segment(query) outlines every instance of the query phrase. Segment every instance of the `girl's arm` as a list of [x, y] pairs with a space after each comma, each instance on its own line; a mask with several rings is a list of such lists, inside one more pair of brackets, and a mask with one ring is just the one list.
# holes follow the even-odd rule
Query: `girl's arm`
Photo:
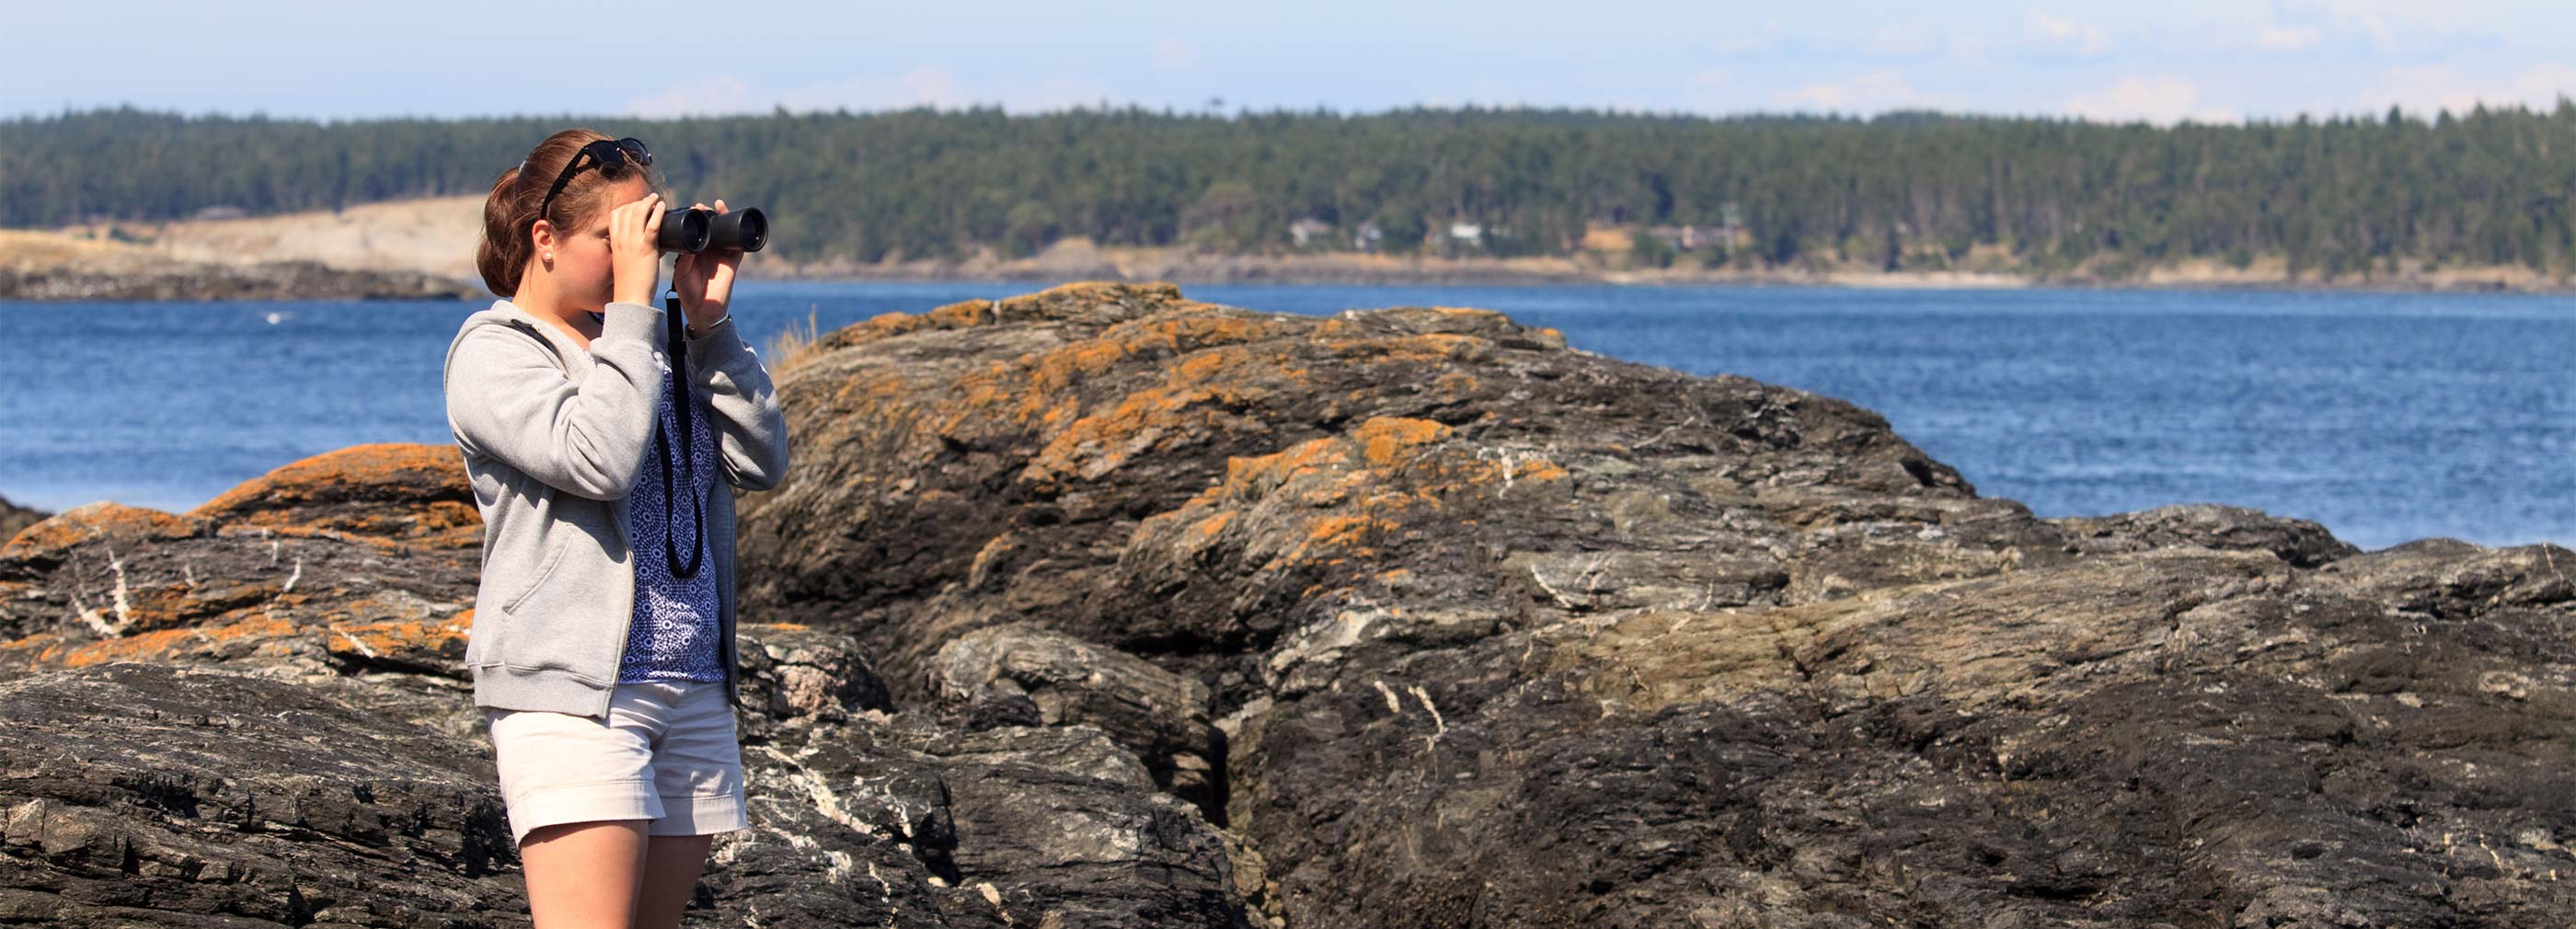
[[572, 383], [539, 336], [500, 325], [480, 325], [460, 336], [448, 353], [443, 374], [447, 417], [461, 447], [504, 462], [555, 488], [591, 499], [622, 500], [635, 484], [646, 460], [665, 383], [663, 310], [647, 304], [613, 302], [606, 304], [603, 334], [592, 342], [593, 364], [581, 383]]
[[684, 337], [688, 372], [693, 383], [708, 396], [718, 434], [719, 457], [729, 484], [750, 491], [766, 491], [776, 486], [785, 476], [789, 461], [789, 438], [783, 411], [768, 374], [753, 349], [741, 338], [730, 314], [703, 335]]

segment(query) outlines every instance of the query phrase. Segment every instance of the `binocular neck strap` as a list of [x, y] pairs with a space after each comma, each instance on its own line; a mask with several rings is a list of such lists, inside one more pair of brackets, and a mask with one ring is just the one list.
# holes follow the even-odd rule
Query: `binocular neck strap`
[[684, 313], [675, 289], [665, 293], [666, 328], [674, 391], [678, 392], [673, 400], [682, 450], [675, 460], [669, 451], [669, 436], [657, 430], [657, 450], [666, 464], [661, 473], [670, 517], [676, 517], [678, 497], [674, 487], [673, 470], [682, 473], [676, 487], [687, 489], [694, 513], [692, 542], [685, 564], [674, 548], [669, 532], [670, 518], [665, 520], [663, 552], [672, 578], [687, 579], [696, 576], [703, 560], [704, 510], [703, 500], [697, 491], [694, 470], [694, 400], [687, 371]]

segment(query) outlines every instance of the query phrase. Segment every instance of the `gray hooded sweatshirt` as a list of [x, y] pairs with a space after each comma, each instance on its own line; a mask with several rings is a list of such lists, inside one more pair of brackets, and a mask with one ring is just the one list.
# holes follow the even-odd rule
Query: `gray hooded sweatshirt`
[[[504, 299], [465, 318], [447, 353], [443, 378], [447, 414], [485, 525], [480, 578], [465, 658], [477, 706], [552, 711], [606, 718], [632, 619], [636, 580], [625, 500], [645, 468], [669, 371], [664, 310], [647, 304], [612, 302], [605, 306], [603, 331], [584, 351], [569, 336]], [[781, 407], [763, 364], [729, 318], [685, 343], [693, 390], [707, 398], [725, 481], [713, 484], [703, 507], [716, 578], [727, 700], [740, 706], [735, 638], [734, 511], [732, 487], [758, 492], [778, 485], [788, 466], [788, 436]]]

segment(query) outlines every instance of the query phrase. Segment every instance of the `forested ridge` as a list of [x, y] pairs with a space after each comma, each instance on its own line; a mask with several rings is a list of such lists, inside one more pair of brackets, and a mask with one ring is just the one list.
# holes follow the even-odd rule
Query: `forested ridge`
[[1951, 268], [1974, 250], [2009, 255], [2018, 269], [2113, 268], [2208, 257], [2241, 267], [2262, 255], [2284, 258], [2292, 274], [2380, 273], [2450, 265], [2513, 265], [2561, 277], [2576, 268], [2576, 103], [2541, 111], [2513, 108], [2163, 127], [2041, 118], [1940, 115], [1707, 117], [1542, 109], [1415, 109], [1366, 114], [1302, 111], [1194, 113], [1127, 107], [1011, 116], [996, 108], [815, 113], [662, 120], [568, 117], [326, 122], [111, 109], [0, 120], [0, 226], [49, 227], [99, 219], [164, 220], [227, 207], [264, 215], [411, 197], [482, 193], [539, 138], [571, 124], [645, 139], [680, 197], [765, 206], [778, 230], [772, 252], [793, 260], [955, 257], [983, 247], [1018, 256], [1070, 235], [1110, 245], [1190, 245], [1237, 254], [1333, 250], [1531, 255], [1572, 253], [1602, 226], [1665, 230], [1664, 239], [1635, 236], [1639, 256], [1657, 263], [1776, 267], [1828, 257], [1893, 269]]

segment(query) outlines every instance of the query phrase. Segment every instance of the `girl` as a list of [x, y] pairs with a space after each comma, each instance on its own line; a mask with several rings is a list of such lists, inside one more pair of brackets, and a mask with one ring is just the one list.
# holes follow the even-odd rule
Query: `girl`
[[789, 436], [769, 375], [726, 311], [742, 251], [681, 254], [671, 286], [682, 320], [652, 302], [661, 260], [655, 243], [664, 209], [643, 143], [577, 128], [553, 134], [497, 179], [487, 199], [477, 267], [498, 301], [463, 322], [445, 359], [446, 411], [485, 521], [482, 567], [465, 662], [489, 727], [501, 791], [522, 859], [531, 911], [539, 929], [677, 926], [716, 833], [749, 828], [732, 706], [737, 706], [733, 489], [769, 490], [785, 475]]

